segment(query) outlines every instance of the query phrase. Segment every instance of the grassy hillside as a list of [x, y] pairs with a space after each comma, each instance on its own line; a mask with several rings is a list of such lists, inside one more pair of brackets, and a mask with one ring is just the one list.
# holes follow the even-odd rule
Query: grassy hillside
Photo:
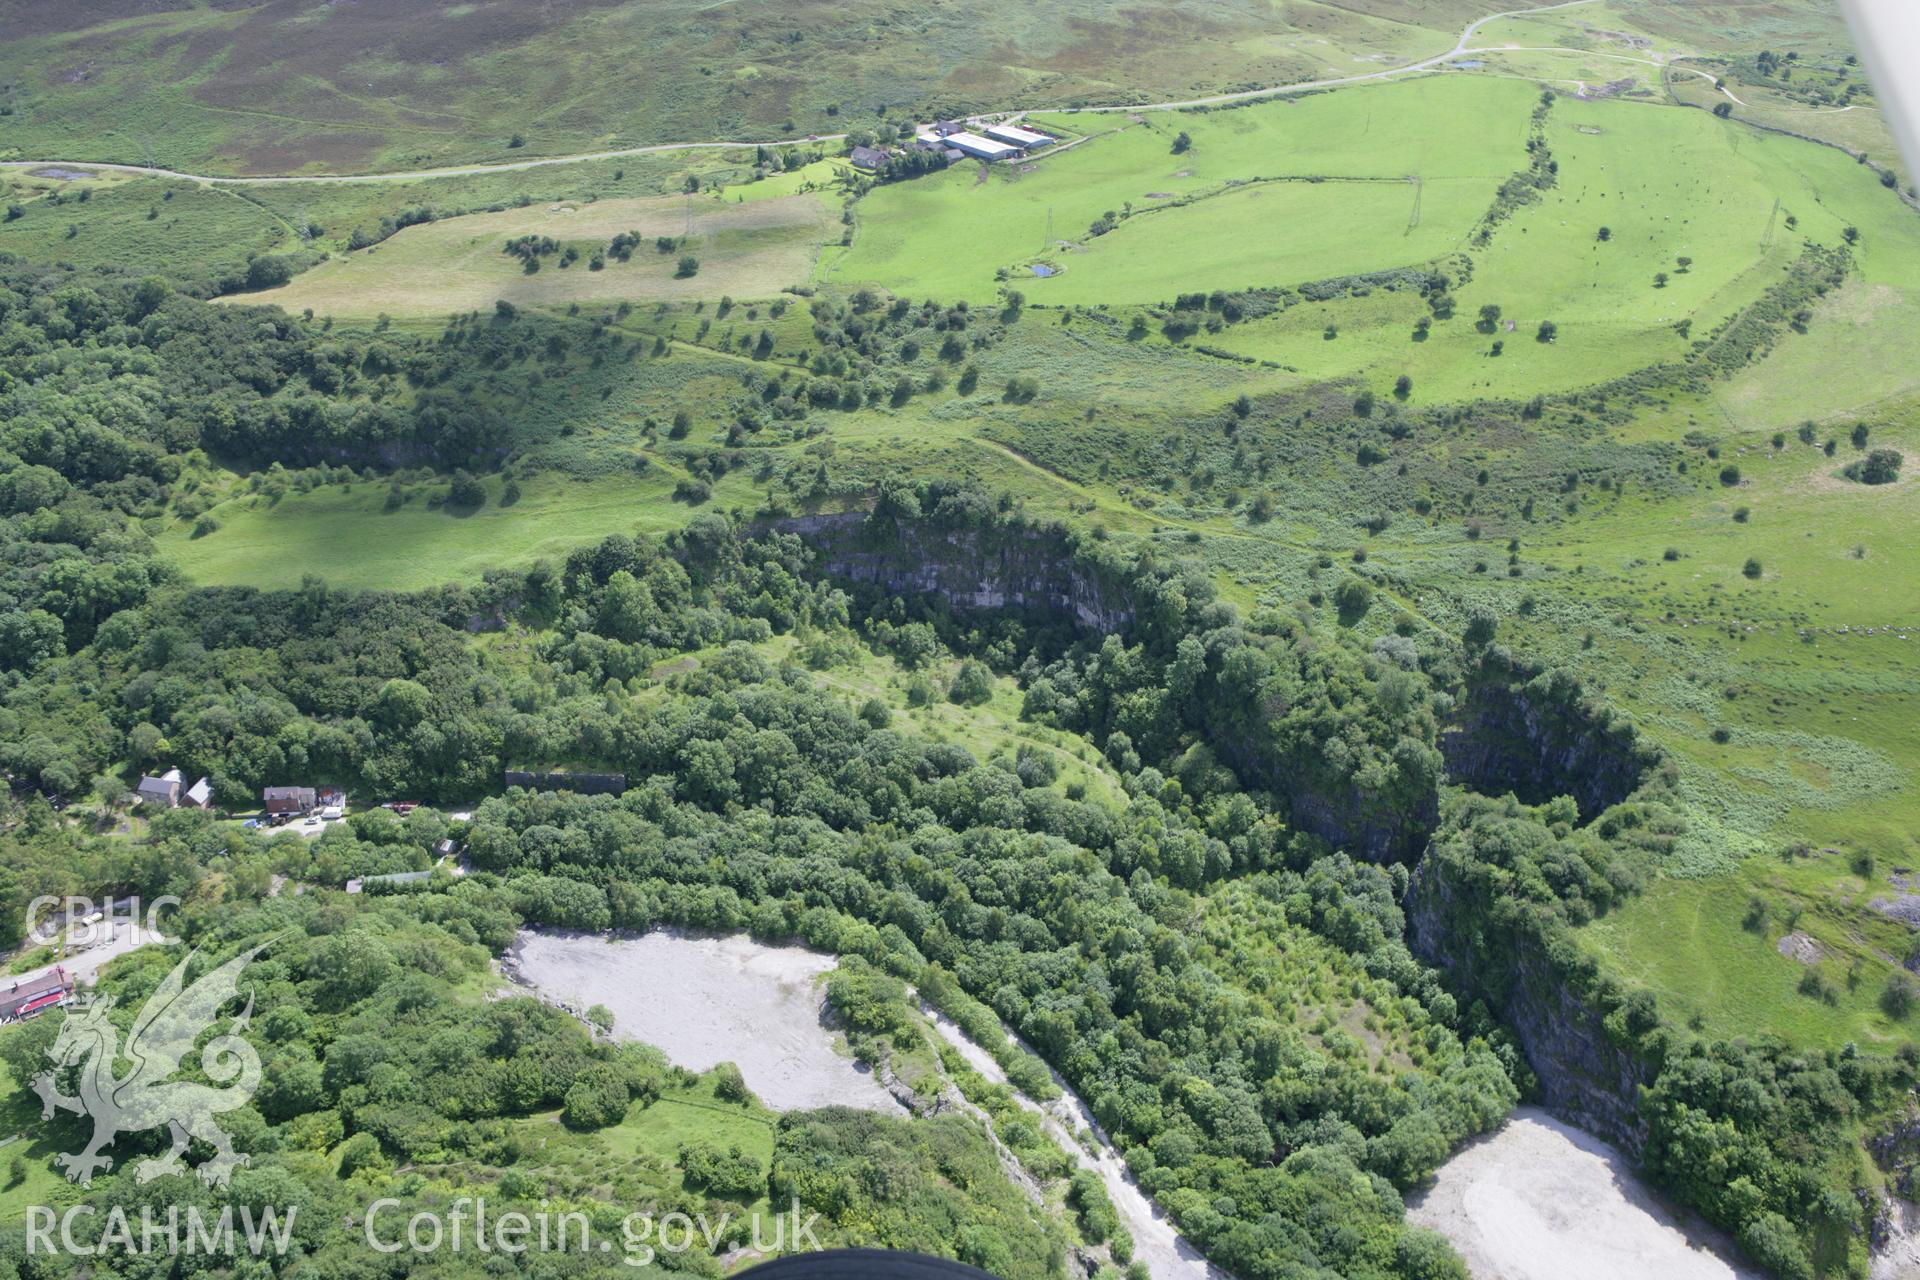
[[84, 266], [113, 265], [144, 272], [206, 279], [244, 268], [250, 256], [299, 248], [299, 236], [290, 224], [237, 193], [183, 181], [82, 175], [80, 170], [44, 169], [0, 171], [0, 204], [8, 213], [0, 223], [0, 251], [32, 259], [62, 261]]
[[[994, 295], [996, 269], [1013, 270], [1034, 302], [1166, 302], [1179, 292], [1283, 283], [1422, 262], [1458, 247], [1506, 174], [1520, 166], [1533, 93], [1525, 85], [1436, 77], [1223, 111], [1153, 115], [1137, 123], [1112, 115], [1037, 116], [1035, 124], [1089, 140], [1027, 164], [987, 169], [969, 163], [931, 179], [882, 187], [860, 202], [855, 243], [824, 275], [836, 285], [877, 284], [897, 292], [982, 299]], [[1470, 139], [1446, 123], [1464, 114], [1483, 122], [1489, 133]], [[1123, 221], [1108, 235], [1089, 235], [1093, 223], [1109, 212]], [[1025, 268], [1036, 261], [1052, 264], [1061, 274], [1038, 281]], [[1415, 223], [1415, 175], [1422, 180], [1419, 220]], [[1182, 131], [1191, 145], [1173, 151]]]
[[363, 171], [726, 137], [760, 140], [834, 131], [928, 102], [982, 109], [1007, 104], [1149, 100], [1363, 71], [1441, 52], [1468, 21], [1498, 7], [1487, 0], [1349, 7], [1307, 0], [1276, 10], [1248, 0], [1210, 0], [1200, 7], [1155, 0], [1120, 13], [1089, 0], [1053, 0], [991, 13], [951, 0], [931, 0], [903, 9], [869, 0], [850, 5], [758, 0], [715, 13], [652, 0], [545, 9], [498, 0], [451, 7], [415, 0], [351, 12], [281, 0], [239, 11], [200, 2], [156, 12], [142, 5], [99, 4], [58, 11], [16, 0], [3, 10], [9, 37], [0, 55], [10, 145], [30, 156], [127, 161], [224, 172]]
[[[829, 209], [818, 195], [798, 194], [737, 204], [708, 196], [566, 202], [451, 218], [404, 229], [381, 243], [322, 264], [281, 289], [248, 296], [248, 300], [329, 315], [419, 317], [490, 308], [501, 299], [523, 306], [562, 306], [576, 302], [634, 302], [729, 295], [760, 298], [805, 281], [829, 228]], [[550, 238], [559, 247], [530, 274], [521, 259], [504, 252], [508, 242], [524, 236]], [[634, 232], [643, 242], [627, 261], [603, 258], [610, 240]], [[689, 253], [699, 260], [696, 272], [684, 271], [679, 262]], [[578, 255], [569, 265], [560, 258], [569, 248]]]

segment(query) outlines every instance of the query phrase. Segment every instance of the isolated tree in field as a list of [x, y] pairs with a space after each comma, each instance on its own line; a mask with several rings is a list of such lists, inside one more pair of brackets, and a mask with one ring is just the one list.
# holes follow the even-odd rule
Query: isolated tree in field
[[1889, 484], [1897, 480], [1904, 460], [1902, 454], [1892, 449], [1880, 448], [1874, 450], [1863, 459], [1853, 462], [1845, 468], [1844, 473], [1848, 478], [1860, 483], [1871, 485]]
[[753, 1095], [747, 1085], [739, 1068], [733, 1062], [722, 1062], [715, 1069], [715, 1096], [726, 1102], [747, 1103], [753, 1101]]
[[292, 265], [285, 257], [274, 255], [264, 255], [256, 258], [249, 264], [246, 275], [246, 287], [250, 290], [264, 290], [286, 285], [293, 277]]
[[1413, 330], [1414, 341], [1425, 341], [1429, 336], [1432, 324], [1431, 317], [1422, 317], [1416, 321]]
[[1732, 112], [1732, 107], [1730, 103], [1723, 102], [1715, 105], [1713, 109], [1713, 113], [1716, 117], [1724, 119], [1729, 118]]
[[691, 428], [691, 418], [688, 410], [680, 409], [674, 415], [669, 430], [669, 439], [685, 439]]
[[1502, 316], [1502, 308], [1497, 304], [1488, 303], [1482, 306], [1479, 312], [1479, 327], [1483, 333], [1493, 333]]
[[1756, 558], [1748, 558], [1743, 566], [1743, 575], [1749, 579], [1757, 579], [1762, 576], [1763, 570], [1761, 562]]
[[610, 1067], [603, 1064], [585, 1070], [566, 1091], [563, 1099], [562, 1122], [570, 1128], [587, 1131], [605, 1128], [617, 1123], [623, 1118], [630, 1102], [630, 1096], [626, 1085]]
[[1802, 423], [1797, 429], [1796, 433], [1798, 438], [1803, 444], [1810, 445], [1814, 443], [1817, 432], [1816, 424], [1810, 420]]
[[950, 687], [948, 697], [953, 703], [964, 706], [982, 705], [991, 700], [993, 688], [991, 672], [977, 660], [969, 659], [962, 664]]
[[1557, 338], [1557, 324], [1552, 321], [1542, 321], [1537, 331], [1537, 341], [1543, 343], [1554, 343]]
[[1394, 387], [1394, 395], [1403, 400], [1409, 396], [1412, 386], [1412, 380], [1409, 375], [1403, 374], [1396, 379]]
[[1920, 994], [1920, 989], [1912, 975], [1902, 970], [1895, 969], [1890, 975], [1881, 998], [1882, 1009], [1895, 1020], [1903, 1020], [1908, 1016]]
[[1722, 486], [1733, 487], [1739, 485], [1741, 478], [1740, 469], [1733, 464], [1722, 468], [1719, 477]]
[[1676, 265], [1681, 273], [1685, 273], [1690, 270], [1693, 260], [1690, 256], [1683, 256], [1676, 257]]
[[1855, 449], [1865, 449], [1870, 436], [1870, 428], [1866, 423], [1861, 422], [1854, 425], [1850, 433], [1850, 440]]
[[1192, 144], [1192, 140], [1187, 132], [1181, 131], [1174, 140], [1171, 149], [1172, 154], [1183, 154], [1189, 150]]
[[1860, 236], [1859, 230], [1856, 226], [1850, 225], [1843, 229], [1843, 238], [1847, 244], [1852, 245], [1857, 244]]
[[1358, 577], [1348, 577], [1335, 592], [1335, 603], [1344, 620], [1356, 621], [1368, 611], [1373, 598], [1373, 588], [1366, 580]]
[[1654, 282], [1656, 288], [1665, 288], [1669, 280], [1669, 274], [1663, 271], [1655, 273]]
[[676, 271], [676, 278], [690, 278], [697, 274], [700, 266], [699, 260], [693, 254], [685, 254], [679, 258]]
[[455, 470], [448, 496], [449, 504], [458, 507], [477, 507], [485, 502], [485, 491], [476, 478], [463, 469]]
[[1612, 232], [1610, 227], [1602, 225], [1598, 230], [1597, 235], [1597, 240], [1602, 243], [1609, 241], [1612, 237]]

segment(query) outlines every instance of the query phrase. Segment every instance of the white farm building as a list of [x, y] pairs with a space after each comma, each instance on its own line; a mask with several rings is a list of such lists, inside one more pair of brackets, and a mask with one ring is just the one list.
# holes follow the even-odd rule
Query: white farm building
[[959, 150], [965, 154], [989, 161], [1003, 160], [1014, 156], [1022, 150], [1015, 145], [990, 139], [967, 131], [961, 131], [947, 136], [943, 141], [947, 147]]
[[1029, 150], [1052, 143], [1054, 139], [1050, 136], [1010, 124], [993, 124], [985, 127], [984, 133], [991, 138], [1024, 149]]

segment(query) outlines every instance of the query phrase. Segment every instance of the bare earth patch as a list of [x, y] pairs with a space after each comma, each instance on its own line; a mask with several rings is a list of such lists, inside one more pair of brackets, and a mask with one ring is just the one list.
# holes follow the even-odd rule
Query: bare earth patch
[[522, 931], [510, 967], [544, 999], [578, 1013], [597, 1003], [613, 1011], [615, 1035], [656, 1045], [677, 1065], [704, 1072], [724, 1061], [735, 1062], [753, 1093], [774, 1110], [795, 1110], [841, 1105], [898, 1113], [898, 1105], [867, 1069], [834, 1051], [832, 1031], [824, 1024], [823, 978], [836, 964], [834, 957], [796, 947], [764, 946], [745, 934], [713, 935], [661, 928], [635, 938]]
[[1804, 965], [1816, 965], [1826, 954], [1826, 947], [1804, 932], [1793, 931], [1780, 938], [1776, 944], [1776, 949], [1782, 956], [1795, 960]]
[[1915, 928], [1920, 928], [1920, 894], [1906, 893], [1891, 897], [1876, 897], [1869, 901], [1869, 907], [1876, 912]]
[[1757, 1274], [1730, 1262], [1732, 1244], [1711, 1227], [1683, 1221], [1648, 1192], [1618, 1150], [1533, 1108], [1520, 1108], [1501, 1130], [1462, 1149], [1440, 1169], [1431, 1188], [1408, 1197], [1410, 1221], [1443, 1233], [1460, 1252], [1476, 1280], [1761, 1280]]

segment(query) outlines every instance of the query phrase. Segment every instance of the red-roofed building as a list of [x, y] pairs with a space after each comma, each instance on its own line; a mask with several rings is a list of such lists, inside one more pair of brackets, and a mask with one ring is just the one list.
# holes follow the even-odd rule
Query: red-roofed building
[[64, 1005], [71, 999], [73, 984], [60, 966], [37, 977], [25, 980], [14, 979], [0, 986], [0, 1024], [8, 1024], [29, 1019], [49, 1009]]

